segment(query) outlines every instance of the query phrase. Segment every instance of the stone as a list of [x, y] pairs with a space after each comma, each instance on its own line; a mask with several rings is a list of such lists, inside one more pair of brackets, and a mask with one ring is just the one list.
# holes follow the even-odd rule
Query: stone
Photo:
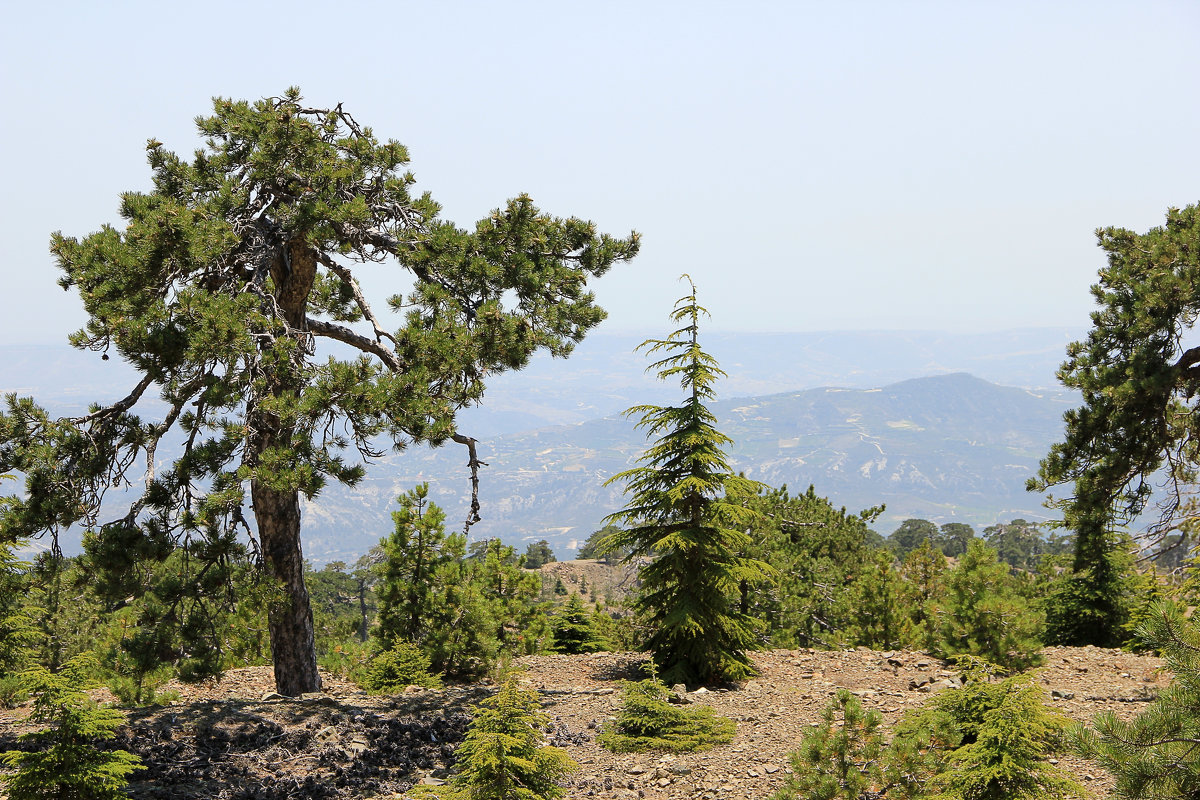
[[274, 691], [270, 691], [262, 695], [261, 702], [268, 702], [288, 700], [292, 698], [290, 698]]

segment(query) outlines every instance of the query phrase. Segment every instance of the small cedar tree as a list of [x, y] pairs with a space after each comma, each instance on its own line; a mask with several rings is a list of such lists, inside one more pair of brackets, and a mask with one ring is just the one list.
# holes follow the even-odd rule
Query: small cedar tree
[[555, 614], [551, 624], [552, 642], [550, 649], [557, 653], [572, 654], [598, 652], [608, 650], [608, 645], [596, 631], [593, 622], [593, 615], [588, 613], [579, 595], [573, 593], [566, 602]]
[[88, 677], [95, 668], [95, 663], [80, 656], [68, 662], [60, 673], [51, 673], [41, 666], [24, 672], [28, 687], [36, 696], [30, 721], [49, 724], [46, 729], [23, 734], [18, 738], [31, 749], [6, 751], [1, 760], [16, 771], [1, 778], [6, 782], [9, 800], [42, 800], [49, 798], [100, 800], [124, 800], [129, 773], [144, 768], [137, 757], [123, 750], [103, 750], [96, 747], [97, 742], [114, 738], [116, 728], [124, 722], [124, 716], [114, 709], [98, 707], [81, 688], [89, 684]]
[[755, 673], [747, 652], [759, 643], [761, 624], [742, 609], [733, 597], [743, 583], [767, 583], [769, 566], [743, 555], [751, 542], [746, 530], [756, 515], [743, 502], [757, 491], [758, 483], [733, 473], [722, 450], [732, 441], [716, 429], [714, 416], [704, 403], [715, 398], [714, 383], [724, 373], [699, 343], [699, 319], [708, 312], [697, 303], [695, 287], [687, 276], [692, 291], [677, 302], [670, 319], [684, 325], [665, 339], [650, 339], [638, 346], [649, 354], [668, 353], [650, 366], [662, 380], [678, 379], [687, 395], [679, 406], [638, 405], [625, 413], [641, 417], [637, 427], [658, 438], [640, 458], [641, 466], [615, 475], [609, 482], [625, 482], [630, 504], [606, 519], [628, 527], [604, 538], [602, 550], [629, 549], [630, 558], [649, 559], [640, 571], [642, 589], [632, 604], [644, 617], [650, 631], [647, 644], [659, 664], [664, 679], [672, 683], [702, 683], [741, 679]]
[[565, 776], [579, 767], [562, 749], [542, 744], [544, 730], [549, 722], [548, 716], [539, 710], [539, 696], [536, 691], [521, 689], [515, 677], [509, 677], [495, 696], [483, 701], [475, 710], [475, 716], [469, 726], [465, 740], [458, 748], [456, 770], [452, 791], [447, 795], [455, 800], [552, 800], [566, 793], [560, 783]]

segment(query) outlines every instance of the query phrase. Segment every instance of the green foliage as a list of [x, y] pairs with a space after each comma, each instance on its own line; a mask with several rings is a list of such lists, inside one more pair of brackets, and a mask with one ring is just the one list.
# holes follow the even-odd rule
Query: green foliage
[[609, 482], [625, 481], [629, 505], [607, 519], [629, 526], [603, 539], [602, 550], [629, 549], [631, 557], [651, 559], [639, 570], [643, 588], [633, 603], [650, 629], [647, 643], [667, 681], [689, 683], [741, 679], [755, 672], [745, 651], [759, 644], [760, 623], [733, 596], [769, 579], [766, 564], [742, 555], [752, 541], [745, 531], [755, 515], [742, 501], [755, 493], [757, 483], [733, 474], [722, 451], [731, 441], [714, 427], [715, 419], [704, 403], [714, 398], [713, 384], [724, 374], [698, 341], [699, 317], [707, 312], [697, 303], [694, 284], [691, 293], [678, 301], [670, 318], [684, 325], [665, 339], [650, 339], [638, 346], [649, 354], [668, 353], [651, 365], [662, 380], [678, 379], [687, 395], [680, 406], [636, 406], [625, 413], [642, 416], [637, 426], [658, 438], [639, 459], [641, 466], [615, 475]]
[[793, 773], [774, 800], [863, 800], [905, 800], [935, 797], [939, 800], [1047, 800], [1080, 795], [1082, 789], [1062, 771], [1048, 763], [1047, 756], [1058, 745], [1067, 718], [1046, 707], [1028, 675], [993, 682], [994, 665], [965, 656], [964, 687], [938, 693], [925, 708], [907, 713], [896, 727], [890, 742], [884, 743], [879, 712], [865, 711], [857, 697], [841, 688], [822, 715], [822, 723], [804, 733], [799, 748], [790, 757]]
[[1096, 760], [1116, 778], [1115, 796], [1127, 800], [1164, 800], [1168, 798], [1192, 798], [1200, 796], [1200, 696], [1200, 628], [1194, 620], [1185, 619], [1173, 605], [1160, 604], [1139, 631], [1146, 645], [1160, 652], [1173, 676], [1171, 684], [1142, 712], [1131, 720], [1121, 720], [1111, 713], [1100, 714], [1094, 719], [1092, 728], [1079, 727], [1073, 731], [1076, 746], [1082, 755]]
[[547, 563], [557, 562], [557, 560], [552, 549], [547, 541], [543, 539], [528, 545], [525, 556], [525, 568], [535, 570]]
[[875, 710], [864, 710], [860, 700], [847, 689], [839, 689], [822, 714], [820, 723], [804, 732], [798, 749], [788, 755], [792, 771], [782, 788], [773, 796], [773, 800], [860, 800], [866, 798], [901, 800], [921, 797], [924, 785], [942, 764], [942, 750], [958, 741], [945, 725], [931, 726], [930, 721], [906, 717], [891, 744], [885, 744], [881, 728], [882, 716]]
[[20, 674], [13, 673], [0, 676], [0, 708], [15, 708], [29, 699], [30, 694], [25, 681]]
[[437, 579], [444, 576], [450, 563], [461, 559], [461, 548], [465, 543], [462, 536], [447, 536], [444, 529], [445, 515], [441, 508], [428, 500], [429, 484], [423, 483], [398, 498], [401, 509], [392, 513], [395, 528], [391, 536], [381, 541], [382, 557], [378, 590], [379, 610], [374, 634], [386, 646], [399, 639], [417, 642], [427, 628], [437, 600]]
[[[285, 695], [318, 688], [315, 647], [300, 550], [300, 494], [312, 498], [330, 481], [355, 484], [382, 444], [472, 444], [455, 430], [456, 413], [482, 398], [487, 377], [525, 366], [539, 350], [563, 357], [604, 317], [586, 283], [637, 252], [638, 236], [614, 240], [584, 220], [555, 218], [538, 210], [528, 196], [517, 197], [467, 229], [441, 219], [432, 196], [414, 193], [407, 149], [394, 140], [382, 141], [340, 107], [311, 108], [295, 89], [252, 103], [215, 98], [212, 113], [195, 121], [203, 143], [190, 160], [150, 140], [151, 189], [121, 195], [122, 229], [109, 226], [81, 239], [55, 234], [51, 243], [64, 288], [77, 290], [89, 317], [71, 344], [125, 360], [142, 376], [122, 400], [73, 418], [54, 419], [31, 399], [9, 396], [0, 419], [0, 470], [23, 473], [26, 491], [0, 508], [0, 542], [78, 524], [94, 529], [86, 544], [108, 598], [154, 593], [145, 616], [147, 654], [158, 647], [164, 623], [177, 624], [180, 638], [220, 628], [203, 614], [217, 606], [214, 586], [226, 586], [247, 534], [255, 535], [267, 574], [285, 596], [268, 607], [278, 687]], [[399, 293], [371, 307], [356, 274], [381, 262], [391, 265]], [[93, 526], [112, 486], [141, 486], [123, 507]], [[210, 642], [197, 641], [186, 657], [201, 658]]]
[[858, 698], [845, 689], [839, 689], [835, 697], [822, 713], [820, 724], [804, 733], [799, 748], [789, 756], [792, 770], [783, 788], [774, 795], [774, 800], [856, 800], [879, 789], [884, 782], [880, 758], [884, 745], [881, 731], [882, 717], [878, 711], [864, 711]]
[[[1196, 518], [1197, 452], [1193, 438], [1198, 412], [1193, 399], [1200, 388], [1200, 349], [1188, 346], [1200, 306], [1200, 206], [1167, 210], [1166, 224], [1141, 234], [1114, 227], [1096, 232], [1108, 260], [1092, 290], [1098, 309], [1092, 313], [1093, 326], [1085, 341], [1072, 343], [1058, 375], [1063, 384], [1082, 393], [1084, 405], [1065, 414], [1065, 439], [1051, 448], [1029, 488], [1042, 491], [1057, 485], [1073, 484], [1064, 497], [1053, 502], [1062, 509], [1065, 527], [1076, 532], [1074, 570], [1080, 582], [1091, 584], [1092, 593], [1076, 586], [1071, 599], [1088, 607], [1087, 624], [1075, 628], [1072, 644], [1109, 645], [1122, 639], [1121, 609], [1111, 601], [1120, 597], [1120, 578], [1107, 559], [1116, 545], [1111, 536], [1113, 526], [1131, 522], [1147, 508], [1155, 486], [1164, 486], [1155, 531], [1166, 534]], [[1159, 470], [1168, 472], [1168, 481], [1158, 480]]]
[[1128, 535], [1106, 533], [1096, 538], [1104, 540], [1091, 560], [1085, 563], [1082, 568], [1068, 569], [1051, 579], [1045, 590], [1046, 644], [1082, 646], [1089, 644], [1110, 647], [1121, 646], [1129, 641], [1131, 633], [1131, 616], [1140, 596], [1149, 588], [1136, 571], [1136, 558], [1133, 552], [1134, 544]]
[[563, 796], [564, 790], [559, 784], [564, 777], [579, 767], [562, 749], [542, 745], [542, 732], [550, 720], [539, 709], [539, 697], [536, 691], [520, 689], [515, 677], [510, 677], [495, 696], [483, 701], [476, 709], [465, 740], [458, 748], [454, 789], [445, 795], [458, 800], [548, 800]]
[[669, 692], [665, 684], [653, 673], [650, 678], [639, 681], [625, 681], [622, 695], [623, 701], [614, 721], [605, 725], [597, 737], [597, 743], [614, 752], [643, 752], [653, 750], [672, 752], [689, 752], [707, 749], [731, 741], [736, 731], [736, 725], [732, 719], [716, 715], [711, 707], [699, 705], [674, 705], [669, 702]]
[[115, 800], [126, 797], [124, 790], [129, 773], [142, 768], [138, 758], [123, 750], [100, 750], [96, 742], [113, 738], [124, 717], [116, 710], [97, 707], [80, 688], [86, 684], [94, 666], [77, 657], [66, 664], [61, 672], [52, 674], [39, 666], [24, 673], [28, 687], [36, 696], [31, 721], [50, 726], [44, 730], [23, 734], [19, 740], [29, 747], [28, 751], [9, 751], [3, 754], [3, 761], [16, 772], [5, 777], [9, 800]]
[[756, 591], [747, 595], [745, 607], [766, 622], [769, 639], [777, 647], [839, 647], [851, 642], [864, 619], [855, 606], [855, 581], [875, 563], [872, 544], [875, 534], [867, 526], [884, 509], [872, 508], [854, 515], [818, 496], [811, 485], [805, 494], [792, 496], [786, 486], [760, 493], [745, 502], [756, 515], [750, 526], [752, 540], [747, 549], [748, 554], [770, 565], [777, 581], [772, 591]]
[[540, 577], [521, 568], [521, 561], [513, 548], [496, 539], [477, 543], [468, 558], [466, 538], [462, 533], [445, 533], [443, 511], [428, 499], [428, 485], [421, 485], [400, 497], [401, 511], [394, 512], [395, 530], [389, 538], [381, 542], [382, 559], [378, 566], [380, 577], [376, 590], [380, 607], [374, 634], [384, 649], [401, 640], [415, 643], [430, 659], [433, 671], [456, 677], [477, 677], [487, 673], [501, 656], [537, 653], [549, 639], [548, 621], [541, 606], [535, 602], [541, 590]]
[[1055, 535], [1045, 536], [1037, 523], [1032, 523], [1022, 519], [1014, 519], [1010, 523], [991, 526], [984, 530], [984, 536], [989, 546], [996, 550], [1000, 560], [1015, 568], [1030, 571], [1037, 569], [1041, 556], [1061, 554], [1069, 547], [1069, 537]]
[[936, 525], [928, 520], [920, 519], [905, 519], [895, 531], [887, 537], [887, 541], [901, 559], [922, 543], [927, 540], [937, 544], [939, 537], [939, 531]]
[[24, 600], [29, 591], [30, 580], [26, 564], [15, 557], [12, 546], [0, 540], [0, 678], [20, 670], [28, 663], [30, 651], [38, 639], [38, 632], [34, 616], [35, 610], [26, 605]]
[[609, 646], [596, 631], [593, 622], [593, 616], [588, 614], [578, 594], [572, 594], [566, 603], [558, 609], [551, 624], [553, 641], [551, 648], [554, 652], [569, 654], [596, 652], [607, 650]]
[[1042, 692], [1033, 685], [1028, 673], [992, 683], [993, 667], [985, 662], [967, 658], [965, 664], [963, 688], [940, 693], [933, 700], [931, 709], [922, 712], [926, 719], [944, 717], [960, 736], [962, 745], [950, 753], [944, 770], [932, 780], [939, 800], [1042, 800], [1082, 795], [1082, 787], [1065, 772], [1049, 763], [1046, 757], [1059, 746], [1068, 719], [1045, 705]]
[[906, 556], [900, 567], [903, 589], [901, 604], [906, 616], [902, 638], [907, 645], [922, 649], [934, 650], [939, 637], [939, 623], [941, 608], [945, 601], [947, 561], [942, 552], [934, 547], [928, 539]]
[[946, 523], [941, 526], [938, 534], [937, 543], [943, 554], [949, 557], [955, 557], [965, 554], [970, 541], [975, 537], [975, 531], [971, 526], [963, 523]]
[[937, 797], [956, 800], [1044, 800], [1083, 796], [1083, 788], [1068, 773], [1046, 761], [1046, 750], [1057, 742], [1066, 721], [1047, 712], [1038, 690], [1026, 681], [1011, 685], [1001, 695], [998, 703], [983, 714], [976, 727], [973, 740], [963, 745], [951, 755], [945, 772], [937, 777], [933, 784], [940, 790]]
[[373, 565], [384, 558], [379, 548], [373, 548], [372, 552], [359, 558], [352, 567], [340, 561], [328, 563], [320, 571], [313, 571], [306, 564], [305, 577], [313, 610], [318, 659], [336, 646], [343, 646], [352, 638], [364, 644], [368, 638], [371, 621], [377, 613], [377, 603], [375, 587], [380, 575]]
[[410, 685], [426, 688], [437, 688], [442, 684], [436, 676], [430, 674], [430, 660], [415, 644], [400, 640], [394, 643], [390, 649], [376, 654], [367, 663], [361, 682], [362, 686], [370, 692], [378, 694], [395, 693]]
[[979, 540], [972, 540], [958, 565], [947, 575], [945, 603], [940, 622], [939, 650], [946, 655], [969, 654], [1006, 667], [1023, 668], [1037, 662], [1041, 645], [1036, 636], [1043, 620], [1020, 595], [1008, 566], [997, 559], [996, 552]]
[[604, 550], [601, 545], [613, 535], [620, 532], [620, 527], [610, 523], [590, 534], [578, 551], [576, 557], [578, 559], [598, 559], [609, 565], [618, 563], [628, 557], [631, 553], [628, 547], [615, 547], [609, 550]]
[[889, 650], [902, 645], [905, 631], [905, 587], [891, 552], [884, 550], [874, 551], [850, 589], [850, 599], [854, 611], [849, 631], [852, 643], [878, 650]]

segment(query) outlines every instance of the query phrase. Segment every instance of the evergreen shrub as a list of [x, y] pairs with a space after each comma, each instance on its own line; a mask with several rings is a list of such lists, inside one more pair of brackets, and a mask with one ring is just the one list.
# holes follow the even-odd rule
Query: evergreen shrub
[[413, 643], [397, 639], [391, 649], [376, 654], [368, 663], [362, 681], [362, 686], [370, 692], [379, 694], [397, 692], [410, 685], [414, 685], [426, 688], [436, 688], [441, 685], [440, 678], [430, 673], [430, 659]]
[[717, 715], [709, 706], [677, 706], [669, 702], [669, 692], [665, 684], [653, 674], [649, 679], [624, 682], [623, 702], [615, 721], [605, 727], [597, 737], [597, 743], [614, 752], [641, 752], [651, 750], [682, 752], [703, 750], [731, 741], [736, 731], [734, 720]]
[[7, 751], [0, 758], [16, 772], [3, 777], [10, 800], [117, 800], [124, 797], [129, 773], [143, 768], [139, 758], [123, 750], [101, 750], [96, 743], [114, 738], [116, 728], [124, 722], [124, 716], [115, 709], [99, 707], [82, 691], [93, 666], [81, 657], [69, 662], [60, 673], [51, 673], [40, 666], [23, 672], [23, 677], [32, 693], [36, 695], [31, 721], [50, 725], [46, 729], [24, 734], [19, 739], [30, 749]]

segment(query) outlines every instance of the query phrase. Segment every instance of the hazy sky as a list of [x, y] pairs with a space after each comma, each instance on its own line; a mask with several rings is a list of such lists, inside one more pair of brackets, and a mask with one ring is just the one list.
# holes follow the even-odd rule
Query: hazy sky
[[595, 287], [614, 331], [663, 329], [683, 270], [693, 275], [717, 329], [762, 331], [916, 328], [970, 331], [1027, 326], [1086, 326], [1091, 284], [1102, 261], [1092, 230], [1111, 224], [1142, 230], [1161, 223], [1166, 208], [1200, 202], [1199, 3], [1193, 2], [701, 2], [202, 3], [178, 5], [159, 2], [9, 4], [0, 33], [0, 86], [7, 121], [0, 133], [5, 169], [1, 214], [4, 280], [0, 303], [0, 342], [60, 341], [84, 320], [76, 297], [60, 291], [47, 245], [52, 230], [81, 236], [116, 218], [119, 192], [149, 187], [143, 147], [150, 136], [187, 155], [199, 144], [192, 119], [209, 111], [212, 95], [256, 99], [298, 84], [311, 104], [344, 107], [379, 135], [406, 143], [420, 187], [432, 191], [448, 218], [466, 226], [521, 191], [551, 213], [588, 217], [609, 233], [643, 232], [643, 255], [605, 276]]

